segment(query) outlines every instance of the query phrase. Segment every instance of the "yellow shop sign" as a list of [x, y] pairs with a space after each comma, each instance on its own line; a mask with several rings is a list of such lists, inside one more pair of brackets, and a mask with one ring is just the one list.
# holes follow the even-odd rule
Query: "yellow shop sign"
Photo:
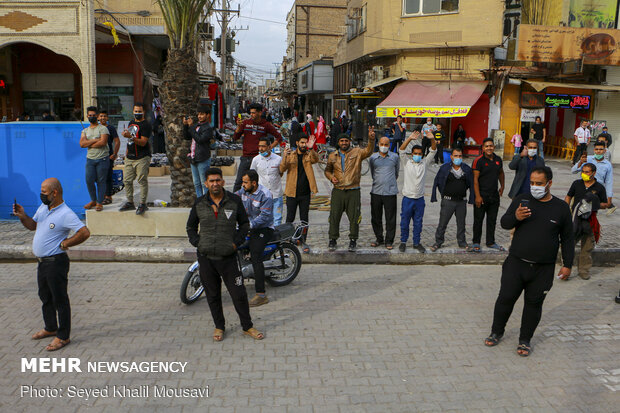
[[468, 115], [470, 108], [469, 106], [461, 106], [457, 107], [376, 107], [376, 117], [383, 118], [393, 118], [399, 115], [405, 118], [445, 117], [464, 117]]

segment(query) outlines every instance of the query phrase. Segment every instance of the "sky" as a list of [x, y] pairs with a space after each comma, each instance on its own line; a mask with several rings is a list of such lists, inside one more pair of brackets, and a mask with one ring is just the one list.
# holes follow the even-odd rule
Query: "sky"
[[[230, 9], [237, 9], [237, 5], [241, 6], [241, 17], [234, 17], [229, 27], [246, 28], [250, 29], [237, 31], [235, 38], [239, 43], [233, 56], [239, 63], [247, 67], [248, 76], [259, 84], [264, 84], [264, 79], [275, 77], [275, 72], [286, 52], [286, 16], [293, 4], [293, 0], [231, 0]], [[218, 22], [215, 26], [216, 38], [222, 32]], [[218, 64], [217, 68], [219, 72], [219, 59], [213, 52], [213, 57]], [[274, 21], [269, 23], [258, 19]], [[216, 1], [217, 7], [220, 8], [220, 2]]]

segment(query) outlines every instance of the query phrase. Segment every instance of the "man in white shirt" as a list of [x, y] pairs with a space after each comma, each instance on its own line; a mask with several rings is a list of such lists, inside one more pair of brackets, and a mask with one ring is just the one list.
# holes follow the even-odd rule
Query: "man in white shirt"
[[423, 156], [427, 156], [433, 137], [428, 137], [429, 130], [433, 135], [437, 128], [433, 123], [432, 118], [428, 117], [426, 123], [422, 127], [421, 133], [422, 139]]
[[259, 154], [252, 159], [250, 169], [256, 170], [259, 175], [259, 182], [271, 192], [273, 200], [273, 205], [274, 227], [280, 225], [282, 221], [283, 199], [283, 192], [281, 182], [281, 174], [279, 168], [281, 161], [281, 157], [271, 152], [269, 148], [270, 144], [268, 137], [259, 138], [258, 147]]
[[[404, 183], [402, 192], [403, 196], [401, 208], [401, 243], [398, 250], [404, 253], [409, 235], [409, 223], [413, 218], [413, 248], [422, 253], [426, 252], [425, 248], [421, 245], [421, 235], [425, 205], [424, 194], [424, 186], [427, 169], [433, 161], [437, 146], [437, 142], [430, 131], [427, 131], [427, 136], [431, 142], [431, 148], [426, 158], [422, 159], [423, 155], [423, 148], [419, 144], [412, 147], [412, 157], [406, 163], [404, 167]], [[411, 140], [419, 138], [421, 132], [415, 131], [404, 142], [401, 147], [401, 151], [405, 151]]]
[[587, 127], [588, 123], [586, 120], [582, 120], [579, 128], [576, 129], [574, 133], [576, 151], [575, 151], [573, 160], [573, 164], [577, 162], [581, 157], [582, 154], [587, 154], [587, 147], [590, 141], [591, 137], [590, 131]]

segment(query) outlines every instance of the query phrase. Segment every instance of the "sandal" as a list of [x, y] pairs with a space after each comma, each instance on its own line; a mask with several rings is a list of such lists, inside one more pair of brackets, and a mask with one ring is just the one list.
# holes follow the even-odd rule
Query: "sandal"
[[503, 336], [504, 335], [499, 335], [495, 333], [491, 333], [490, 336], [485, 339], [485, 345], [489, 347], [492, 347], [497, 345], [500, 341]]
[[521, 356], [522, 357], [528, 357], [530, 354], [532, 350], [530, 344], [527, 342], [520, 342], [517, 348], [517, 354]]
[[434, 245], [430, 247], [430, 250], [433, 252], [437, 251], [440, 247], [438, 244], [434, 244]]
[[110, 198], [106, 197], [102, 202], [103, 205], [108, 205], [112, 203], [112, 198]]
[[60, 349], [64, 347], [70, 343], [70, 339], [64, 340], [60, 339], [56, 337], [46, 348], [47, 351], [55, 351]]
[[213, 336], [213, 340], [217, 342], [222, 341], [224, 338], [224, 330], [222, 329], [217, 329], [217, 327], [214, 331]]
[[373, 242], [371, 242], [370, 246], [374, 248], [379, 246], [383, 244], [383, 242], [375, 241]]
[[98, 211], [102, 211], [103, 209], [103, 205], [101, 204], [96, 204], [95, 210]]
[[33, 334], [31, 338], [34, 340], [37, 340], [52, 336], [56, 336], [57, 331], [48, 331], [44, 329], [41, 330], [37, 332], [38, 333]]
[[260, 332], [256, 329], [252, 327], [253, 328], [243, 331], [243, 334], [251, 337], [256, 340], [261, 340], [264, 338], [264, 334]]
[[393, 244], [386, 244], [386, 249], [388, 250], [392, 250], [393, 248]]
[[506, 249], [502, 246], [496, 243], [495, 243], [491, 245], [487, 245], [488, 248], [495, 249], [499, 251], [506, 251]]

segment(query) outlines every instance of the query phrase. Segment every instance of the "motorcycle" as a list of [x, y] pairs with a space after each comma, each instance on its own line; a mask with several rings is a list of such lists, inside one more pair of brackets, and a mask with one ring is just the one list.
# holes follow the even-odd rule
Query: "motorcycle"
[[[283, 286], [290, 283], [296, 278], [300, 271], [302, 262], [300, 252], [296, 245], [306, 231], [308, 224], [303, 221], [299, 224], [287, 223], [275, 227], [273, 239], [266, 245], [263, 255], [263, 261], [266, 282], [275, 287]], [[204, 287], [199, 276], [199, 264], [197, 260], [189, 267], [181, 285], [180, 298], [184, 304], [191, 304], [198, 300], [204, 291]], [[239, 247], [236, 257], [244, 279], [254, 279], [254, 274], [248, 244], [246, 237], [246, 243]]]

